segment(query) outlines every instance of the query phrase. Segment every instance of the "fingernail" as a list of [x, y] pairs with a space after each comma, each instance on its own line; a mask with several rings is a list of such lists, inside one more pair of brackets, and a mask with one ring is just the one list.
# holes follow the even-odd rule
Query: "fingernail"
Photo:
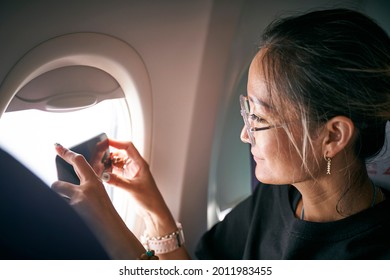
[[55, 143], [54, 146], [58, 153], [59, 152], [63, 149], [63, 146], [61, 144], [57, 143]]
[[108, 182], [110, 179], [110, 174], [105, 172], [104, 172], [101, 177], [101, 178], [104, 182]]

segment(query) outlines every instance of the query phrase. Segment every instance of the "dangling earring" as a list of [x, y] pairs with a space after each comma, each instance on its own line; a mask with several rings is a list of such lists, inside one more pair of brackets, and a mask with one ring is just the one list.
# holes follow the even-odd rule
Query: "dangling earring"
[[327, 162], [327, 170], [326, 174], [329, 174], [330, 176], [331, 172], [331, 160], [332, 160], [331, 158], [326, 156], [325, 154], [324, 157], [324, 158]]

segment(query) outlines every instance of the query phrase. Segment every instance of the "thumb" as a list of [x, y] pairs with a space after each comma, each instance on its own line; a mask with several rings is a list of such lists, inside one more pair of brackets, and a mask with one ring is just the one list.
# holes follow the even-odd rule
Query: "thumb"
[[101, 179], [105, 182], [111, 185], [112, 185], [128, 190], [131, 183], [131, 181], [130, 180], [118, 175], [114, 173], [108, 172], [104, 172], [102, 175]]

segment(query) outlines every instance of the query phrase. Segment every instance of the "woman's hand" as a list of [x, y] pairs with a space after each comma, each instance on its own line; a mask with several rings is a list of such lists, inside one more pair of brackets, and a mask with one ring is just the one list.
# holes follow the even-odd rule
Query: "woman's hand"
[[[131, 142], [122, 142], [109, 139], [109, 145], [119, 150], [114, 156], [123, 157], [117, 162], [118, 164], [114, 163], [113, 173], [105, 173], [107, 182], [111, 184], [119, 187], [127, 191], [139, 205], [145, 222], [147, 234], [150, 236], [163, 236], [171, 233], [177, 231], [177, 226], [174, 219], [157, 187], [148, 165]], [[160, 259], [189, 259], [189, 256], [184, 246], [183, 246], [171, 252], [159, 255]], [[119, 168], [115, 168], [116, 164]]]
[[176, 224], [160, 192], [157, 187], [148, 165], [131, 142], [123, 142], [109, 139], [109, 145], [114, 148], [118, 149], [116, 156], [120, 157], [121, 152], [123, 159], [117, 168], [114, 163], [113, 173], [105, 173], [103, 177], [109, 184], [119, 187], [127, 191], [134, 199], [138, 204], [140, 208], [140, 213], [144, 218], [149, 235], [154, 236], [161, 236], [176, 231]]
[[67, 182], [59, 181], [53, 183], [52, 189], [69, 200], [69, 202], [85, 221], [93, 231], [112, 258], [119, 259], [135, 259], [141, 255], [145, 250], [138, 240], [129, 230], [114, 208], [102, 182], [88, 163], [83, 156], [67, 149], [56, 143], [56, 150], [59, 156], [72, 165], [76, 173], [80, 180], [80, 185], [75, 185]]
[[61, 157], [67, 162], [72, 165], [80, 181], [80, 186], [69, 183], [68, 182], [60, 181], [54, 182], [51, 188], [65, 198], [69, 199], [69, 203], [83, 216], [86, 218], [92, 217], [99, 213], [103, 207], [111, 205], [111, 202], [100, 179], [98, 177], [95, 172], [88, 163], [83, 156], [67, 149], [56, 143], [55, 147], [58, 154]]

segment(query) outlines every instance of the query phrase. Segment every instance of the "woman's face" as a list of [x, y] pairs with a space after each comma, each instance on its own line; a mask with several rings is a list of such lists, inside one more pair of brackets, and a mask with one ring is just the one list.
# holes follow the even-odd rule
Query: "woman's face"
[[[251, 146], [251, 152], [256, 163], [255, 175], [260, 182], [271, 184], [291, 184], [301, 182], [311, 178], [302, 166], [302, 160], [296, 149], [292, 144], [285, 130], [279, 126], [284, 124], [277, 116], [275, 109], [270, 106], [269, 96], [266, 84], [264, 80], [264, 74], [261, 65], [262, 50], [260, 51], [252, 62], [249, 71], [247, 90], [248, 97], [250, 105], [250, 113], [252, 117], [250, 118], [251, 126], [258, 127], [277, 126], [266, 130], [252, 132], [256, 143]], [[302, 144], [302, 126], [299, 120], [288, 119], [283, 122], [289, 122], [295, 140], [299, 148]], [[241, 141], [249, 143], [247, 131], [244, 127], [241, 133]], [[286, 106], [292, 108], [296, 108], [293, 106]]]

